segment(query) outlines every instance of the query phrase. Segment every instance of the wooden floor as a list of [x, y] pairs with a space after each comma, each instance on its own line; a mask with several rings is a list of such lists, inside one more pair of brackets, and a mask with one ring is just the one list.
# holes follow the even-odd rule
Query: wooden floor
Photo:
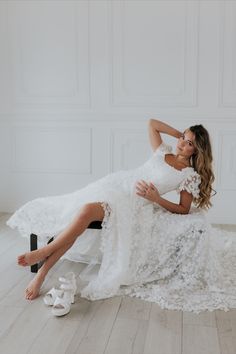
[[[5, 354], [54, 354], [71, 353], [84, 354], [142, 354], [236, 354], [236, 309], [228, 311], [203, 312], [197, 315], [190, 312], [167, 310], [162, 310], [157, 304], [130, 297], [116, 297], [105, 300], [89, 301], [78, 296], [68, 315], [58, 318], [53, 316], [50, 309], [43, 304], [42, 296], [32, 301], [24, 300], [24, 289], [34, 275], [28, 269], [17, 266], [15, 257], [29, 248], [28, 240], [21, 237], [18, 232], [9, 228], [5, 223], [11, 214], [1, 213], [0, 218], [0, 353]], [[58, 283], [58, 276], [72, 270], [78, 275], [83, 268], [83, 264], [71, 262], [65, 260], [58, 262], [50, 272], [47, 280], [42, 287], [42, 294]], [[236, 229], [228, 227], [227, 229]]]

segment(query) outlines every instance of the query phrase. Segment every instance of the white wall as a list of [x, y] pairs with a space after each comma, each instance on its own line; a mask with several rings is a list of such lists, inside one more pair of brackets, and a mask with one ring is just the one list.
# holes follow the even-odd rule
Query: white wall
[[[0, 210], [12, 212], [22, 204], [36, 197], [69, 193], [110, 172], [135, 167], [143, 163], [152, 153], [148, 140], [147, 122], [150, 117], [163, 120], [179, 129], [201, 123], [208, 128], [212, 137], [215, 160], [216, 182], [214, 186], [218, 193], [213, 199], [214, 206], [209, 213], [212, 222], [227, 223], [236, 223], [236, 103], [236, 49], [235, 45], [236, 1], [183, 1], [177, 0], [169, 1], [127, 1], [33, 1], [0, 1], [0, 146], [1, 150], [0, 159]], [[175, 139], [170, 140], [174, 145]]]

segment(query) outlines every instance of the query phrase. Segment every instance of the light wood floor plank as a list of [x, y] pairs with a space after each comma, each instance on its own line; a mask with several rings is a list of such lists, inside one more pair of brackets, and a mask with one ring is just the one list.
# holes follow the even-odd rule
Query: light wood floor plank
[[19, 307], [15, 307], [14, 305], [10, 306], [2, 306], [1, 304], [0, 309], [0, 316], [1, 320], [0, 333], [0, 342], [1, 344], [1, 339], [6, 335], [7, 331], [10, 331], [10, 328], [14, 323], [19, 315], [23, 312], [23, 308]]
[[158, 350], [162, 354], [168, 354], [172, 353], [177, 354], [181, 354], [182, 342], [182, 311], [173, 311], [165, 310], [161, 309], [158, 305], [153, 303], [152, 306], [150, 316], [149, 325], [147, 333], [144, 351], [145, 354], [152, 354], [156, 351], [158, 354]]
[[127, 297], [123, 297], [122, 301], [117, 318], [127, 318], [140, 320], [139, 319], [145, 320], [149, 320], [151, 308], [151, 302], [147, 302], [142, 300], [138, 298]]
[[236, 352], [236, 309], [229, 311], [226, 312], [222, 311], [216, 311], [216, 318], [218, 333], [219, 341], [221, 352], [223, 354], [235, 354]]
[[[115, 297], [107, 300], [106, 301], [102, 300], [100, 305], [94, 312], [93, 316], [90, 321], [87, 327], [86, 332], [83, 337], [81, 341], [74, 340], [74, 346], [73, 351], [79, 354], [90, 354], [94, 353], [99, 354], [103, 354], [114, 322], [120, 305], [121, 299], [120, 297]], [[69, 350], [73, 349], [70, 345]], [[75, 343], [79, 343], [76, 345]]]
[[35, 340], [37, 338], [51, 316], [50, 314], [42, 302], [40, 298], [38, 298], [31, 302], [29, 302], [27, 307], [20, 314], [17, 318], [13, 324], [1, 339], [0, 348], [0, 352], [9, 354], [20, 353], [27, 353]]
[[216, 327], [216, 322], [215, 311], [211, 312], [209, 311], [205, 311], [198, 314], [196, 314], [192, 312], [183, 312], [183, 325], [193, 325]]
[[109, 339], [106, 349], [105, 354], [114, 354], [119, 353], [136, 354], [143, 353], [143, 352], [148, 325], [149, 316], [150, 316], [151, 303], [145, 302], [137, 298], [123, 297], [120, 308]]
[[[73, 337], [78, 331], [78, 321], [71, 318], [70, 313], [65, 317], [59, 318], [52, 316], [48, 320], [42, 330], [32, 344], [28, 351], [29, 354], [40, 354], [44, 353], [57, 354], [64, 354], [71, 341]], [[50, 312], [50, 309], [47, 310]]]
[[127, 318], [117, 318], [114, 324], [111, 335], [104, 354], [118, 354], [122, 353], [129, 354], [139, 354], [143, 353], [143, 349], [148, 325], [148, 321], [144, 320], [131, 319]]
[[[8, 252], [10, 248], [13, 248], [15, 243], [17, 242], [17, 240], [15, 236], [13, 236], [11, 231], [5, 229], [5, 230], [0, 231], [1, 247], [0, 251], [0, 255], [4, 255], [3, 254]], [[7, 229], [7, 226], [6, 227]]]
[[73, 337], [65, 353], [70, 354], [74, 353], [79, 354], [82, 352], [77, 348], [79, 348], [81, 344], [86, 343], [82, 341], [85, 340], [86, 342], [86, 336], [88, 331], [89, 333], [89, 328], [93, 321], [93, 319], [96, 313], [102, 305], [104, 301], [105, 300], [101, 300], [93, 301], [93, 302], [83, 298], [79, 298], [74, 307], [73, 312], [73, 318], [78, 320], [78, 327], [77, 331]]
[[186, 324], [183, 328], [183, 354], [221, 354], [217, 332], [217, 328], [212, 327], [208, 326], [203, 326]]

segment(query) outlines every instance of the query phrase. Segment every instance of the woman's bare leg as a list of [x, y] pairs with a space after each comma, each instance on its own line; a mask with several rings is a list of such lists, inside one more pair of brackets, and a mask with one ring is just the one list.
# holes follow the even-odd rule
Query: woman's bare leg
[[39, 249], [19, 256], [18, 259], [18, 264], [24, 266], [29, 266], [47, 258], [53, 253], [62, 247], [66, 247], [66, 245], [70, 245], [74, 243], [78, 236], [81, 235], [92, 221], [98, 220], [102, 221], [105, 215], [104, 210], [99, 201], [95, 203], [89, 203], [84, 205], [79, 213], [72, 222], [63, 232], [58, 235], [56, 239], [49, 244]]
[[25, 291], [25, 298], [29, 300], [33, 300], [34, 299], [38, 296], [41, 286], [43, 283], [47, 274], [49, 271], [53, 266], [61, 257], [73, 244], [72, 242], [71, 244], [64, 245], [66, 246], [60, 248], [56, 251], [51, 254], [46, 260], [42, 266], [39, 270], [37, 274], [34, 278], [28, 285]]

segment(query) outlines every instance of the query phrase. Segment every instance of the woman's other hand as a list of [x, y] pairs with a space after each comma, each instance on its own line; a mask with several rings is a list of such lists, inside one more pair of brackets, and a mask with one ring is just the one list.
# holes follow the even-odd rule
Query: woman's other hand
[[158, 189], [150, 182], [149, 184], [147, 183], [143, 180], [136, 182], [136, 194], [144, 198], [153, 202], [158, 202], [160, 195]]

